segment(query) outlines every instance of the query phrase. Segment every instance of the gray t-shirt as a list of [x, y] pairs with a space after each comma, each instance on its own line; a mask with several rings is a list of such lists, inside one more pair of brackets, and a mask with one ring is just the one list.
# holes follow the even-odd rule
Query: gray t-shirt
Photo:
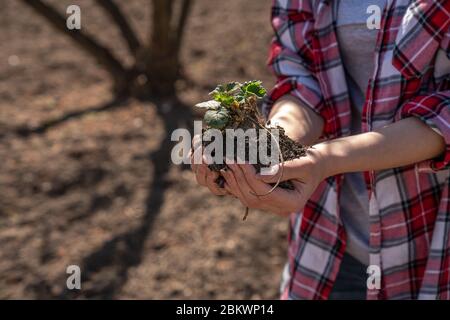
[[[368, 82], [374, 70], [374, 55], [378, 30], [367, 28], [367, 19], [371, 16], [367, 12], [367, 8], [371, 5], [378, 5], [382, 11], [385, 5], [386, 0], [337, 0], [335, 4], [335, 9], [337, 29], [337, 37], [341, 55], [346, 73], [346, 77], [352, 110], [351, 134], [357, 134], [361, 132], [361, 114], [365, 99], [365, 94]], [[340, 197], [340, 212], [347, 235], [347, 252], [364, 264], [369, 264], [369, 201], [363, 173], [357, 172], [345, 174]]]

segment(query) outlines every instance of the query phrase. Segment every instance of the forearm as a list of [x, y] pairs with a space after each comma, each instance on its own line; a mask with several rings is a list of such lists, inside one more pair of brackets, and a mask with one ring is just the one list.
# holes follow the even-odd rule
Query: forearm
[[319, 158], [323, 160], [325, 175], [330, 176], [342, 173], [363, 171], [380, 170], [404, 166], [412, 164], [439, 156], [445, 151], [445, 143], [443, 137], [438, 134], [425, 124], [416, 118], [408, 118], [375, 131], [342, 138], [320, 143], [315, 146]]
[[286, 134], [292, 139], [306, 145], [311, 145], [317, 142], [322, 133], [323, 127], [323, 119], [308, 107], [302, 106], [299, 100], [291, 96], [284, 96], [275, 103], [270, 113], [269, 118], [273, 124], [278, 124], [286, 130]]

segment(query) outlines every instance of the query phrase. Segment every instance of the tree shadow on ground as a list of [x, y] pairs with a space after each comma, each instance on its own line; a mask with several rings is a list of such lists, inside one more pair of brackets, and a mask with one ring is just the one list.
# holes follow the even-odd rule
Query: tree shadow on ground
[[169, 110], [164, 113], [158, 108], [159, 114], [164, 123], [165, 133], [159, 148], [150, 154], [149, 158], [153, 165], [153, 178], [150, 183], [145, 212], [139, 226], [118, 235], [106, 242], [96, 250], [82, 260], [81, 265], [83, 290], [74, 292], [64, 288], [55, 298], [64, 299], [83, 298], [114, 299], [128, 278], [128, 270], [132, 267], [140, 264], [143, 256], [145, 243], [151, 233], [155, 220], [164, 202], [164, 195], [170, 184], [167, 178], [167, 174], [172, 164], [171, 159], [171, 148], [173, 143], [170, 138], [171, 133], [176, 129], [182, 127], [192, 130], [192, 125], [194, 117], [190, 108], [176, 100], [169, 103]]
[[48, 120], [35, 127], [30, 127], [26, 125], [20, 126], [12, 130], [14, 133], [22, 137], [27, 137], [33, 134], [44, 134], [48, 130], [54, 127], [62, 124], [70, 120], [73, 120], [92, 113], [96, 113], [110, 110], [119, 107], [126, 105], [128, 99], [124, 98], [115, 98], [110, 101], [106, 103], [102, 104], [98, 106], [86, 109], [69, 112], [60, 117], [53, 119]]

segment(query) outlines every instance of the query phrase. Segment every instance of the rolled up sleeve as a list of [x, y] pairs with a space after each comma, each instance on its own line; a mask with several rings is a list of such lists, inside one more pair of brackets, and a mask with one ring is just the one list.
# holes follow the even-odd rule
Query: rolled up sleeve
[[408, 117], [416, 117], [420, 119], [443, 137], [445, 141], [445, 149], [444, 153], [436, 158], [424, 161], [418, 164], [419, 170], [423, 172], [437, 171], [450, 168], [450, 90], [434, 93], [434, 94], [418, 96], [410, 100], [401, 106], [396, 116], [396, 121]]
[[278, 79], [273, 89], [269, 93], [264, 104], [263, 109], [264, 115], [268, 116], [273, 105], [277, 100], [286, 95], [291, 95], [299, 99], [303, 105], [310, 108], [315, 112], [324, 118], [328, 116], [323, 107], [323, 99], [318, 81], [314, 73], [314, 66], [312, 52], [312, 43], [314, 40], [312, 15], [309, 5], [306, 5], [307, 1], [303, 3], [300, 10], [298, 1], [279, 1], [275, 0], [272, 9], [272, 24], [275, 34], [271, 45], [268, 66]]

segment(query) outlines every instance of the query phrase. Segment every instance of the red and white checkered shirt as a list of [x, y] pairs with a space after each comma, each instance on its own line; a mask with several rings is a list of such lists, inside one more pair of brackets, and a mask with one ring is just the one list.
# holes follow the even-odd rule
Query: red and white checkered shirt
[[[446, 143], [446, 153], [441, 157], [413, 165], [374, 172], [365, 172], [370, 201], [370, 263], [381, 269], [381, 288], [367, 290], [368, 299], [450, 299], [450, 75], [435, 77], [436, 57], [438, 50], [444, 50], [450, 60], [450, 0], [388, 0], [383, 12], [374, 56], [375, 67], [367, 88], [362, 117], [362, 131], [367, 132], [407, 117], [418, 117], [442, 135]], [[350, 135], [351, 110], [344, 70], [339, 53], [331, 0], [273, 0], [272, 19], [275, 35], [270, 52], [269, 65], [278, 78], [277, 84], [270, 94], [264, 109], [267, 115], [272, 104], [282, 96], [289, 94], [298, 98], [307, 106], [323, 117], [325, 123], [323, 137], [329, 139]], [[339, 197], [342, 174], [323, 181], [310, 199], [303, 211], [291, 215], [288, 256], [290, 279], [282, 296], [283, 299], [326, 299], [332, 289], [346, 246], [346, 236], [339, 212]]]

